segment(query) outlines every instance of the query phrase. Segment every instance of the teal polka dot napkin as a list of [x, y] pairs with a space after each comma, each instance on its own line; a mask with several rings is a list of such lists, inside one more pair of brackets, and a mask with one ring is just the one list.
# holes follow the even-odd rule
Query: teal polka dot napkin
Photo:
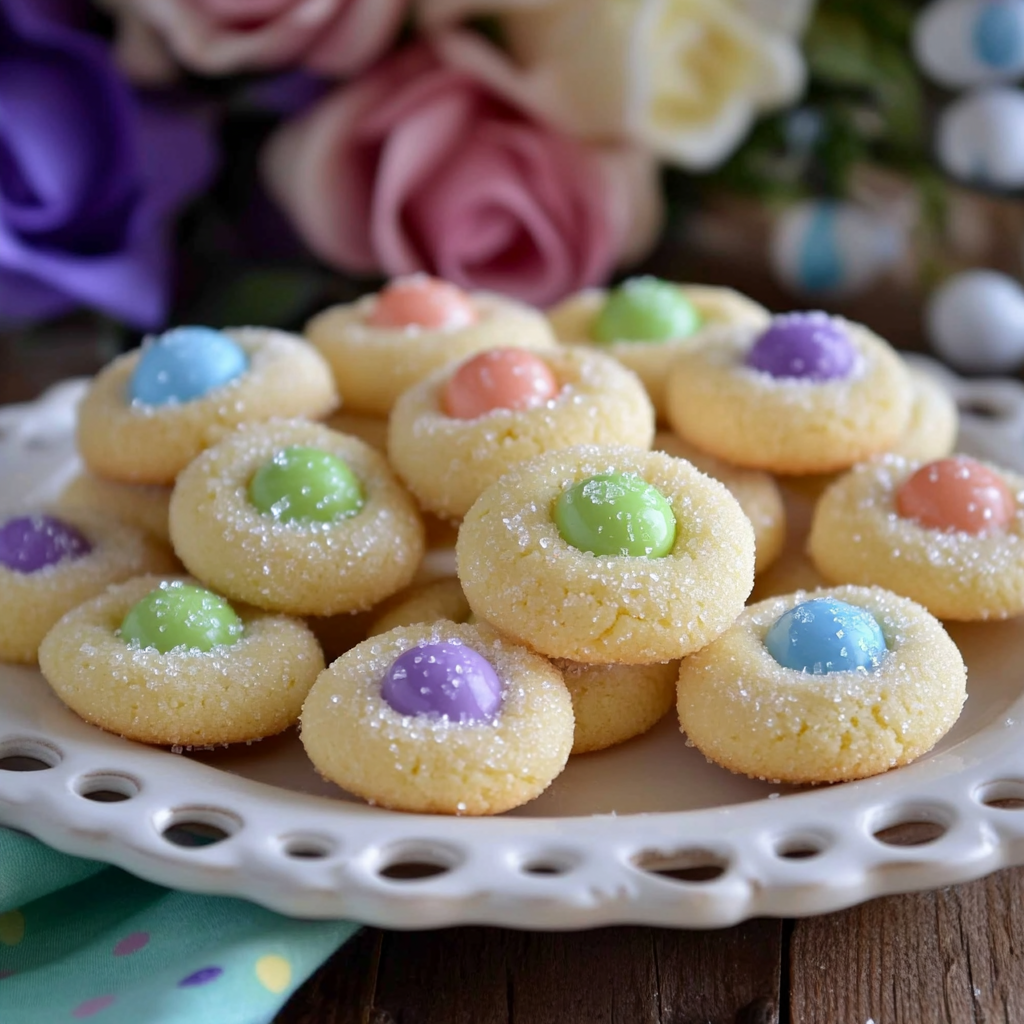
[[267, 1024], [305, 978], [359, 927], [349, 922], [291, 920], [242, 900], [197, 895], [164, 889], [109, 866], [61, 854], [22, 834], [0, 829], [0, 1023], [5, 1024], [60, 1024], [85, 1020], [101, 1024]]

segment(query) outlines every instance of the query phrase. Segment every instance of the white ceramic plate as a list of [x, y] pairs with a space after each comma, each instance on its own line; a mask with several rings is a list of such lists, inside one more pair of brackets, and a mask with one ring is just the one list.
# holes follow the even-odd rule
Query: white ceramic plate
[[[908, 767], [862, 782], [796, 793], [729, 774], [687, 747], [671, 719], [644, 737], [611, 751], [577, 758], [542, 797], [516, 813], [493, 819], [457, 819], [392, 813], [356, 802], [315, 775], [294, 734], [246, 747], [179, 754], [129, 743], [85, 724], [59, 704], [34, 669], [0, 666], [0, 823], [24, 830], [65, 851], [110, 861], [150, 880], [187, 889], [246, 897], [283, 912], [312, 917], [344, 916], [383, 926], [417, 928], [472, 922], [555, 929], [625, 922], [698, 927], [723, 926], [754, 915], [802, 915], [830, 911], [877, 895], [962, 882], [1024, 859], [1024, 625], [1003, 623], [952, 628], [969, 666], [969, 700], [956, 727], [931, 754]], [[80, 385], [70, 383], [31, 405], [0, 410], [0, 500], [12, 509], [48, 497], [75, 469], [71, 432]], [[962, 382], [945, 374], [966, 414], [961, 447], [1024, 471], [1024, 388], [1014, 382]], [[203, 830], [223, 840], [203, 846], [188, 841]]]

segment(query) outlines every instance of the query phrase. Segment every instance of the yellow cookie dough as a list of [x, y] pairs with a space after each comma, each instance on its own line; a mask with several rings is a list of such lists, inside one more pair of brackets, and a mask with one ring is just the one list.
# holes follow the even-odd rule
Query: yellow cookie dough
[[169, 544], [169, 507], [171, 488], [157, 485], [128, 484], [104, 479], [84, 471], [72, 479], [58, 497], [55, 508], [60, 509], [83, 508], [105, 516], [113, 517], [145, 531], [160, 541]]
[[0, 565], [0, 662], [35, 663], [39, 646], [47, 632], [66, 613], [111, 585], [144, 573], [174, 571], [176, 564], [169, 551], [140, 530], [113, 518], [80, 508], [66, 508], [55, 513], [56, 518], [76, 528], [92, 546], [91, 552], [76, 558], [70, 558], [31, 573], [22, 573]]
[[[269, 610], [293, 614], [326, 616], [367, 609], [410, 583], [424, 553], [424, 528], [413, 502], [392, 473], [383, 456], [356, 438], [338, 434], [319, 424], [285, 420], [242, 428], [206, 451], [179, 476], [170, 504], [170, 529], [175, 551], [188, 570], [210, 587], [230, 597]], [[281, 451], [296, 445], [325, 451], [346, 463], [359, 480], [366, 500], [356, 515], [331, 522], [279, 521], [260, 512], [249, 500], [248, 487], [255, 473]]]
[[68, 613], [47, 635], [39, 651], [41, 671], [61, 701], [87, 721], [126, 738], [164, 746], [201, 746], [250, 741], [279, 733], [296, 722], [305, 696], [323, 667], [323, 654], [311, 631], [301, 621], [236, 605], [234, 609], [244, 624], [244, 633], [235, 644], [216, 646], [206, 653], [181, 647], [165, 652], [124, 643], [118, 632], [126, 615], [137, 602], [165, 582], [194, 582], [181, 577], [144, 576], [112, 588]]
[[954, 449], [957, 440], [959, 417], [956, 403], [948, 389], [931, 374], [910, 364], [908, 368], [912, 389], [912, 403], [910, 420], [903, 434], [890, 450], [894, 454], [913, 460], [929, 461], [949, 455]]
[[646, 732], [661, 720], [674, 703], [679, 662], [647, 665], [590, 665], [559, 659], [553, 663], [561, 672], [572, 699], [575, 727], [572, 755], [597, 751], [622, 743]]
[[[547, 660], [513, 643], [485, 625], [460, 625], [445, 621], [397, 628], [359, 644], [322, 673], [307, 697], [301, 716], [301, 738], [307, 753], [320, 774], [366, 800], [392, 809], [431, 813], [476, 815], [501, 813], [537, 797], [564, 768], [573, 742], [573, 715], [570, 697], [558, 671]], [[489, 661], [503, 685], [503, 702], [493, 720], [463, 723], [438, 715], [402, 715], [382, 698], [380, 685], [396, 657], [422, 644], [454, 642], [470, 647]]]
[[548, 319], [559, 341], [569, 344], [594, 345], [605, 351], [639, 376], [649, 395], [659, 420], [664, 420], [667, 412], [666, 382], [669, 368], [678, 351], [700, 341], [709, 328], [735, 324], [760, 329], [768, 324], [770, 315], [767, 309], [736, 291], [727, 288], [680, 284], [679, 291], [693, 304], [701, 318], [701, 325], [694, 333], [683, 339], [660, 342], [623, 340], [609, 344], [593, 341], [590, 328], [603, 307], [608, 295], [605, 289], [589, 289], [572, 296], [548, 312]]
[[773, 478], [768, 473], [732, 466], [693, 447], [675, 435], [668, 432], [659, 432], [654, 438], [654, 448], [690, 462], [702, 472], [722, 482], [737, 500], [753, 526], [755, 538], [755, 575], [760, 574], [776, 561], [781, 553], [786, 539], [786, 513], [781, 493]]
[[436, 580], [420, 586], [412, 587], [390, 599], [381, 606], [380, 613], [369, 626], [367, 636], [379, 635], [397, 627], [434, 622], [442, 619], [464, 624], [470, 619], [471, 611], [458, 579], [451, 577]]
[[560, 389], [556, 399], [536, 408], [519, 411], [498, 409], [474, 419], [450, 418], [443, 409], [444, 388], [461, 364], [450, 365], [405, 392], [396, 402], [390, 418], [388, 453], [391, 463], [423, 508], [444, 517], [460, 519], [481, 493], [514, 465], [546, 452], [582, 444], [619, 444], [649, 449], [654, 433], [654, 412], [638, 377], [609, 357], [583, 349], [555, 349], [536, 353], [549, 367]]
[[1024, 613], [1024, 476], [984, 463], [1001, 475], [1016, 497], [1016, 511], [1008, 528], [980, 536], [932, 529], [898, 515], [895, 502], [899, 488], [921, 464], [895, 456], [887, 456], [859, 466], [837, 480], [822, 496], [815, 511], [808, 543], [809, 554], [824, 578], [837, 583], [875, 584], [912, 598], [941, 619], [968, 620], [1003, 618]]
[[[515, 468], [486, 490], [470, 510], [461, 526], [456, 549], [458, 574], [474, 614], [546, 655], [594, 664], [648, 664], [673, 660], [704, 646], [730, 625], [742, 608], [753, 582], [754, 538], [750, 522], [727, 489], [686, 462], [661, 453], [618, 447], [583, 446], [541, 456]], [[607, 473], [635, 476], [656, 488], [669, 503], [678, 525], [674, 546], [666, 557], [598, 556], [578, 549], [563, 540], [553, 518], [553, 507], [564, 490], [593, 476]]]
[[525, 304], [490, 293], [477, 292], [470, 295], [478, 317], [476, 323], [452, 329], [430, 329], [418, 327], [386, 328], [372, 326], [366, 321], [376, 302], [376, 295], [368, 295], [350, 304], [337, 305], [320, 313], [306, 325], [305, 334], [330, 365], [347, 411], [386, 418], [399, 395], [424, 377], [447, 364], [488, 348], [507, 347], [543, 349], [555, 346], [554, 338], [543, 315]]
[[858, 361], [850, 377], [820, 382], [790, 378], [777, 378], [744, 365], [744, 360], [761, 333], [757, 327], [741, 326], [711, 332], [700, 342], [681, 351], [672, 366], [668, 383], [668, 419], [676, 433], [695, 446], [735, 465], [789, 475], [812, 474], [839, 471], [895, 445], [910, 423], [913, 390], [907, 369], [899, 356], [886, 342], [861, 325], [835, 318], [846, 329]]
[[97, 375], [78, 409], [77, 446], [88, 468], [98, 476], [126, 482], [170, 485], [189, 461], [238, 425], [283, 417], [321, 418], [331, 412], [338, 403], [330, 369], [317, 351], [300, 337], [265, 327], [228, 328], [224, 332], [246, 352], [251, 362], [247, 370], [237, 378], [193, 401], [156, 406], [133, 403], [126, 398], [128, 385], [140, 355], [138, 350], [117, 358]]
[[[871, 776], [906, 763], [928, 751], [955, 723], [965, 699], [966, 670], [958, 649], [935, 618], [914, 602], [877, 588], [841, 587], [768, 599], [746, 609], [735, 624], [707, 648], [683, 661], [679, 674], [677, 705], [682, 731], [705, 756], [732, 771], [777, 782], [800, 783], [835, 782]], [[790, 608], [815, 597], [831, 597], [867, 609], [880, 625], [888, 649], [877, 668], [817, 675], [781, 667], [764, 646], [764, 638], [775, 621]]]

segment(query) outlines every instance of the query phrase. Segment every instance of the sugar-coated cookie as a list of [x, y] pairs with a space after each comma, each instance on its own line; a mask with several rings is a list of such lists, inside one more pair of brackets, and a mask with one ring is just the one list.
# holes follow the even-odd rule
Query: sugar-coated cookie
[[322, 418], [333, 410], [338, 403], [330, 368], [315, 349], [298, 336], [264, 327], [229, 328], [219, 332], [206, 328], [190, 327], [171, 330], [112, 362], [97, 375], [78, 409], [77, 444], [87, 468], [102, 477], [127, 482], [170, 485], [191, 460], [237, 425], [280, 417]]
[[0, 661], [34, 663], [40, 643], [50, 628], [69, 610], [103, 591], [107, 586], [144, 573], [173, 571], [176, 563], [168, 550], [140, 530], [108, 516], [78, 508], [67, 508], [56, 514], [17, 515], [0, 520]]
[[679, 662], [645, 665], [589, 665], [557, 658], [554, 663], [561, 673], [572, 700], [575, 728], [572, 755], [598, 751], [627, 741], [648, 731], [661, 720], [674, 704]]
[[325, 777], [364, 799], [394, 809], [418, 812], [473, 815], [496, 814], [536, 798], [564, 768], [573, 742], [573, 706], [559, 672], [545, 659], [504, 638], [487, 626], [439, 622], [395, 629], [362, 642], [322, 673], [307, 697], [301, 716], [301, 739], [314, 766]]
[[323, 654], [312, 632], [302, 621], [231, 604], [185, 577], [144, 576], [113, 587], [65, 615], [44, 638], [39, 654], [41, 671], [57, 695], [82, 718], [114, 733], [149, 744], [182, 746], [213, 745], [255, 740], [281, 732], [297, 721], [303, 700], [323, 667]]
[[701, 473], [687, 462], [665, 454], [618, 447], [583, 446], [543, 455], [512, 470], [483, 493], [462, 522], [456, 548], [458, 574], [474, 614], [545, 655], [589, 663], [646, 664], [674, 660], [702, 647], [731, 624], [743, 606], [753, 581], [754, 541], [752, 525], [725, 486]]
[[774, 479], [767, 473], [733, 466], [697, 449], [670, 432], [659, 432], [654, 438], [654, 448], [690, 462], [703, 473], [722, 482], [737, 500], [753, 527], [755, 538], [755, 574], [760, 574], [776, 561], [781, 553], [786, 539], [786, 511], [780, 490]]
[[941, 458], [953, 453], [958, 434], [959, 416], [957, 405], [949, 391], [935, 376], [910, 364], [908, 368], [912, 389], [912, 403], [910, 419], [904, 432], [890, 450], [894, 454], [913, 460], [927, 461]]
[[699, 341], [709, 329], [725, 325], [747, 325], [757, 330], [769, 324], [770, 314], [764, 307], [732, 289], [697, 285], [676, 284], [649, 277], [628, 280], [614, 290], [589, 289], [570, 297], [548, 312], [548, 318], [559, 341], [564, 343], [596, 345], [637, 374], [646, 388], [660, 420], [666, 417], [666, 384], [669, 367], [679, 349]]
[[546, 452], [582, 444], [619, 444], [649, 449], [654, 432], [654, 411], [637, 376], [609, 357], [579, 347], [535, 351], [502, 348], [479, 353], [463, 363], [448, 366], [408, 390], [396, 402], [389, 422], [388, 459], [424, 509], [451, 519], [460, 519], [485, 489], [516, 464]]
[[376, 616], [368, 628], [367, 636], [375, 636], [401, 626], [430, 623], [443, 619], [458, 623], [465, 623], [470, 619], [471, 611], [458, 579], [453, 577], [434, 580], [425, 584], [408, 588], [381, 605]]
[[812, 474], [838, 471], [892, 447], [904, 433], [910, 420], [913, 391], [906, 366], [893, 349], [865, 327], [821, 313], [798, 313], [775, 317], [767, 330], [744, 326], [721, 329], [680, 352], [673, 364], [668, 381], [668, 419], [676, 433], [700, 449], [733, 464], [783, 474]]
[[550, 348], [556, 343], [543, 314], [522, 303], [487, 292], [466, 293], [446, 282], [419, 274], [393, 280], [382, 292], [364, 297], [353, 303], [334, 306], [315, 316], [306, 326], [305, 334], [331, 365], [344, 405], [351, 412], [386, 418], [399, 395], [427, 375], [450, 362], [482, 350], [497, 347]]
[[955, 724], [965, 699], [966, 668], [955, 644], [934, 617], [916, 603], [878, 588], [841, 587], [768, 599], [746, 609], [735, 624], [709, 646], [682, 662], [678, 685], [678, 710], [682, 731], [704, 755], [732, 771], [759, 778], [792, 783], [836, 782], [871, 776], [906, 763], [928, 751]]
[[171, 537], [176, 553], [192, 574], [224, 595], [271, 611], [323, 616], [366, 610], [411, 582], [424, 553], [424, 528], [413, 501], [395, 477], [383, 456], [358, 439], [335, 433], [323, 425], [298, 421], [280, 421], [240, 429], [200, 455], [179, 477], [170, 504]]
[[807, 548], [818, 570], [832, 583], [877, 584], [914, 599], [941, 619], [972, 620], [1009, 617], [1024, 613], [1024, 476], [961, 456], [920, 464], [891, 455], [854, 468], [826, 491], [816, 507]]
[[88, 472], [82, 472], [74, 477], [60, 494], [55, 504], [55, 509], [80, 508], [113, 518], [143, 530], [164, 543], [169, 545], [169, 508], [171, 488], [166, 486], [123, 483], [104, 479]]

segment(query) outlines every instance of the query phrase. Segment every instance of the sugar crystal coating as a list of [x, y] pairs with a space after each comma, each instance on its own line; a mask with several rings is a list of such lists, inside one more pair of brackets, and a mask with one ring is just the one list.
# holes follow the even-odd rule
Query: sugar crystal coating
[[294, 445], [280, 450], [254, 474], [249, 486], [249, 500], [260, 511], [280, 522], [313, 521], [328, 523], [356, 514], [366, 501], [358, 478], [343, 460], [323, 450], [308, 446]]
[[1012, 521], [1016, 510], [1015, 498], [1009, 487], [1000, 475], [977, 461], [963, 456], [958, 456], [929, 463], [914, 472], [900, 487], [896, 495], [897, 510], [902, 517], [914, 520], [926, 527], [941, 530], [954, 530], [976, 535], [1003, 529]]
[[836, 599], [818, 598], [801, 603], [785, 612], [771, 627], [765, 637], [765, 645], [772, 657], [783, 667], [817, 675], [861, 669], [870, 670], [878, 666], [887, 649], [884, 636], [876, 620], [867, 610]]
[[461, 365], [448, 381], [443, 391], [443, 407], [448, 416], [458, 419], [472, 420], [498, 409], [516, 411], [532, 409], [545, 404], [558, 394], [559, 384], [554, 374], [543, 359], [525, 349], [499, 348], [480, 353]]
[[240, 637], [244, 628], [240, 619], [227, 601], [205, 589], [178, 581], [162, 583], [133, 606], [123, 620], [119, 634], [126, 643], [156, 650], [164, 654], [178, 647], [207, 653], [215, 647], [234, 644]]
[[31, 574], [66, 561], [80, 558], [90, 553], [93, 547], [80, 530], [68, 523], [49, 515], [33, 515], [10, 518], [0, 526], [0, 565], [15, 572], [26, 574]]
[[458, 641], [452, 641], [421, 644], [402, 653], [389, 667], [382, 681], [381, 694], [384, 700], [399, 713], [409, 715], [441, 715], [460, 722], [477, 722], [491, 719], [497, 712], [501, 703], [502, 684], [493, 667], [482, 655]]

